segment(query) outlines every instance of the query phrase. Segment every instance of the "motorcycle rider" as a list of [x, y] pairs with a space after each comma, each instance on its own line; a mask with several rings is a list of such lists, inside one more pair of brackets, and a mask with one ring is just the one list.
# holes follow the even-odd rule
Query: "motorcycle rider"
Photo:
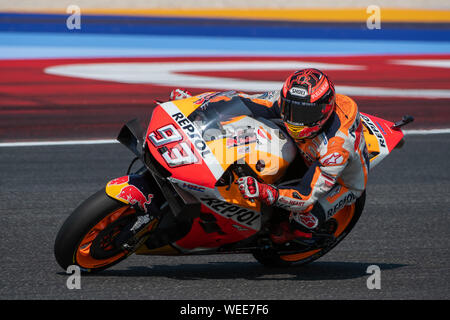
[[[281, 223], [278, 230], [271, 235], [273, 242], [283, 243], [292, 239], [305, 236], [317, 230], [338, 211], [345, 206], [354, 203], [362, 194], [366, 187], [369, 169], [369, 162], [362, 124], [356, 103], [349, 97], [335, 93], [334, 85], [326, 74], [316, 69], [304, 69], [295, 72], [286, 79], [280, 91], [275, 91], [252, 95], [237, 93], [246, 104], [255, 116], [270, 119], [281, 119], [287, 132], [295, 142], [308, 169], [299, 182], [289, 186], [277, 186], [261, 183], [249, 176], [238, 178], [237, 183], [244, 199], [256, 199], [270, 206], [277, 206], [290, 211], [290, 220]], [[171, 92], [171, 100], [182, 99], [192, 96], [187, 90], [176, 89]]]

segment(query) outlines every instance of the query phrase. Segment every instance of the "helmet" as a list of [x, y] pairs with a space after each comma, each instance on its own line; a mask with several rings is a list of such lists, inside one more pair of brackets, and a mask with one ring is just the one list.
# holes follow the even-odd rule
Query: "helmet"
[[316, 69], [304, 69], [296, 72], [287, 78], [281, 90], [280, 97], [278, 102], [280, 107], [282, 118], [289, 134], [295, 140], [301, 140], [307, 138], [313, 138], [318, 134], [334, 111], [336, 106], [335, 101], [336, 94], [333, 84], [324, 73]]

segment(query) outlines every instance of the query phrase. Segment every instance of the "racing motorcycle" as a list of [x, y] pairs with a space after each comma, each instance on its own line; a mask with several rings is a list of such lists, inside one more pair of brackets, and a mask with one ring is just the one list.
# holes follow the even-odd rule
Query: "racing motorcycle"
[[[279, 267], [312, 262], [327, 253], [348, 235], [360, 217], [364, 207], [365, 193], [352, 204], [344, 206], [318, 230], [282, 244], [273, 243], [270, 236], [280, 222], [289, 218], [289, 208], [268, 207], [258, 201], [243, 199], [235, 182], [240, 176], [252, 176], [262, 183], [288, 185], [307, 168], [298, 153], [296, 145], [285, 131], [280, 120], [269, 120], [255, 117], [239, 96], [226, 93], [209, 92], [186, 99], [157, 103], [145, 134], [138, 120], [132, 120], [122, 127], [117, 140], [133, 152], [142, 165], [132, 173], [133, 162], [126, 175], [110, 181], [100, 190], [79, 205], [63, 224], [55, 238], [54, 251], [57, 262], [65, 270], [71, 265], [77, 265], [85, 272], [95, 272], [111, 267], [132, 254], [143, 255], [246, 254], [251, 253], [262, 265]], [[410, 115], [395, 123], [361, 112], [364, 135], [372, 169], [392, 151], [402, 145], [404, 136], [401, 127], [414, 120]]]

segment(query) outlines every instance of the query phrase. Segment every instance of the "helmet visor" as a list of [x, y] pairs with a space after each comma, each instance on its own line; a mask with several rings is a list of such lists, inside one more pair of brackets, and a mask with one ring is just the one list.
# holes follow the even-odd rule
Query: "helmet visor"
[[281, 115], [284, 121], [290, 124], [297, 126], [311, 126], [322, 120], [325, 115], [322, 111], [326, 109], [327, 104], [321, 104], [305, 102], [301, 102], [288, 99], [284, 98], [281, 95], [280, 100], [280, 105]]

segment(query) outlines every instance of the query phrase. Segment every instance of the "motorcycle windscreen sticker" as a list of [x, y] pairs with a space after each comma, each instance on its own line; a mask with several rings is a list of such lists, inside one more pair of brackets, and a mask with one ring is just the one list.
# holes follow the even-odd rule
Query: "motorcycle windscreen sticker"
[[185, 134], [191, 141], [198, 154], [200, 155], [217, 181], [223, 175], [224, 171], [222, 167], [201, 136], [200, 132], [197, 129], [192, 123], [179, 109], [173, 102], [167, 102], [161, 105], [165, 111], [169, 114], [178, 125]]
[[372, 168], [376, 166], [383, 158], [389, 154], [389, 149], [388, 149], [386, 140], [384, 136], [380, 131], [378, 128], [368, 116], [361, 113], [359, 114], [371, 132], [377, 139], [380, 149], [380, 153], [371, 160], [371, 166]]

